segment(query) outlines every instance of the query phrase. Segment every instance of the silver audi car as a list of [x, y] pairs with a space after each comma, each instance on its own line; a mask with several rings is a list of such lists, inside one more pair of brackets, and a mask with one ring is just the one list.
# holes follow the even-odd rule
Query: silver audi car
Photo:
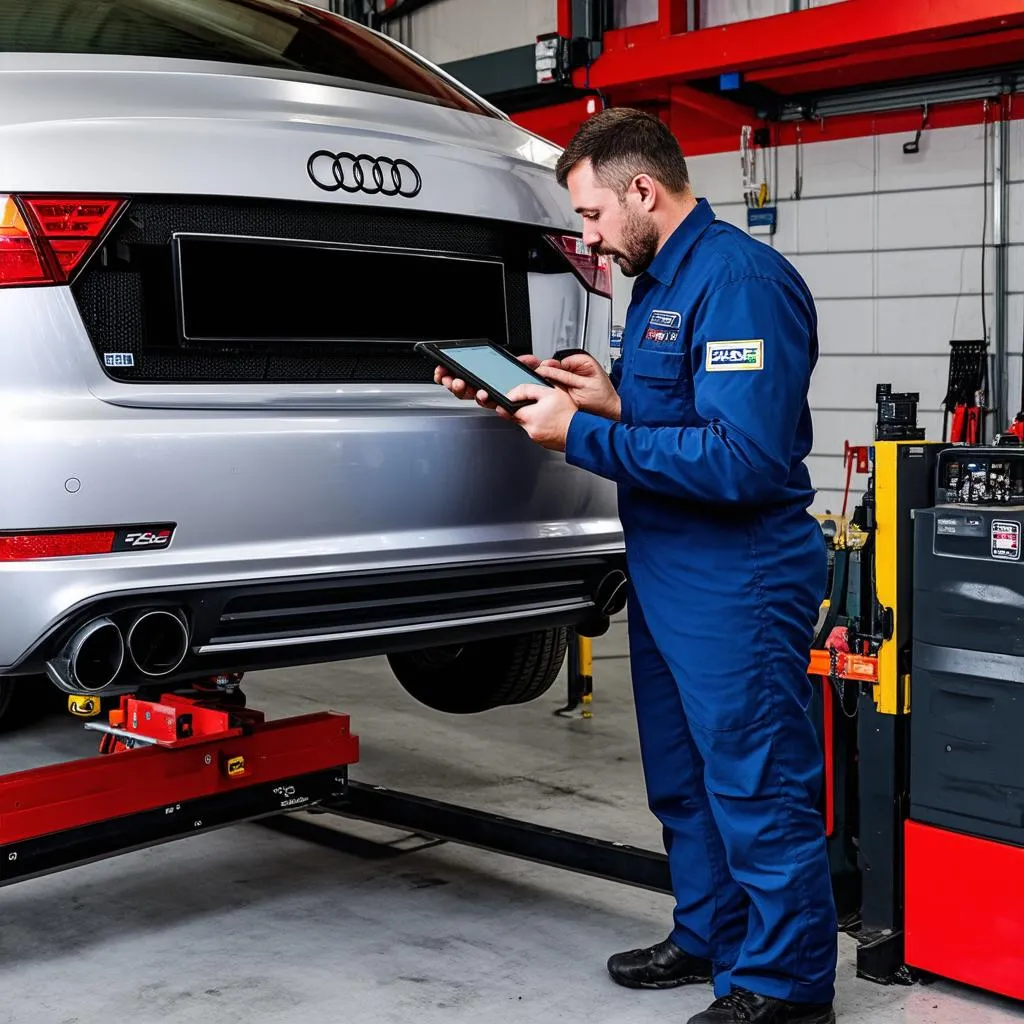
[[626, 579], [613, 486], [541, 451], [516, 427], [433, 384], [433, 366], [412, 349], [419, 340], [487, 338], [521, 354], [584, 348], [606, 363], [610, 336], [610, 267], [582, 244], [577, 218], [552, 173], [558, 152], [404, 47], [357, 24], [289, 0], [5, 0], [0, 6], [0, 444], [0, 677], [37, 676], [75, 695], [183, 687], [255, 669], [387, 654], [399, 682], [422, 703], [452, 713], [476, 712], [536, 698], [558, 677], [569, 627], [598, 634], [622, 603]]

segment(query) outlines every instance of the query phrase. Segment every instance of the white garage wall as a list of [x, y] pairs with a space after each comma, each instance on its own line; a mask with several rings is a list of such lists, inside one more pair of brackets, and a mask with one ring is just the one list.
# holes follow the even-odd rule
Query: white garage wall
[[613, 9], [614, 24], [618, 29], [658, 20], [659, 0], [614, 0]]
[[438, 65], [536, 42], [536, 36], [556, 31], [557, 26], [557, 0], [439, 0], [405, 17], [397, 19], [388, 26], [387, 32]]
[[796, 10], [824, 6], [845, 0], [700, 0], [700, 26], [705, 28], [740, 21], [786, 13]]
[[700, 0], [700, 27], [708, 27], [789, 12], [793, 9], [790, 0]]
[[[981, 276], [983, 189], [983, 128], [974, 126], [925, 132], [918, 156], [902, 154], [903, 134], [803, 145], [803, 192], [800, 201], [793, 200], [795, 149], [789, 147], [778, 150], [775, 195], [781, 197], [775, 247], [789, 257], [811, 287], [818, 307], [821, 357], [810, 389], [816, 440], [809, 464], [818, 495], [815, 510], [840, 509], [845, 478], [842, 461], [844, 438], [857, 445], [873, 440], [875, 383], [890, 382], [894, 390], [921, 392], [920, 420], [933, 440], [941, 437], [941, 401], [945, 392], [950, 340], [982, 337]], [[1008, 345], [1010, 355], [1009, 402], [1014, 412], [1021, 392], [1021, 352], [1024, 329], [1024, 121], [1011, 124], [1011, 162]], [[720, 218], [745, 227], [738, 153], [693, 157], [689, 163], [696, 192], [708, 198]], [[994, 271], [990, 140], [986, 275], [985, 279], [987, 327], [992, 348]], [[616, 275], [615, 322], [622, 323], [631, 283]], [[854, 493], [865, 481], [854, 476]]]
[[[387, 31], [438, 65], [534, 42], [537, 35], [555, 31], [557, 24], [557, 0], [438, 0], [432, 4], [392, 23]], [[792, 0], [700, 0], [701, 26], [707, 27], [788, 12], [794, 9]], [[622, 27], [658, 20], [658, 0], [613, 0], [615, 26]], [[796, 0], [797, 9], [822, 6], [847, 0]], [[325, 8], [329, 0], [309, 0]]]

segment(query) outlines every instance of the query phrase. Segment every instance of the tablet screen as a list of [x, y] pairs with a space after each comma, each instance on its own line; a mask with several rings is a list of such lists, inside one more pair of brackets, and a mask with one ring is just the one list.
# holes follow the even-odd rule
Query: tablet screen
[[451, 349], [450, 353], [453, 359], [470, 372], [489, 385], [489, 390], [506, 397], [519, 384], [538, 384], [537, 379], [518, 361], [505, 356], [499, 351], [488, 345], [469, 345]]

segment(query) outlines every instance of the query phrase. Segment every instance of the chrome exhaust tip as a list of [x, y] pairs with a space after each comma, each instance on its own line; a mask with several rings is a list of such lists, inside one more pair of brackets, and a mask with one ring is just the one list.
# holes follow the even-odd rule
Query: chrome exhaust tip
[[121, 631], [115, 623], [106, 617], [93, 620], [77, 631], [71, 639], [62, 654], [67, 681], [71, 686], [92, 693], [104, 690], [114, 682], [124, 664], [125, 648]]
[[159, 678], [173, 673], [184, 661], [189, 649], [189, 630], [184, 616], [178, 612], [158, 609], [142, 613], [133, 622], [127, 633], [127, 648], [132, 661], [141, 674], [151, 678]]
[[617, 614], [625, 607], [628, 596], [628, 577], [624, 571], [616, 569], [608, 572], [600, 579], [592, 593], [593, 607], [584, 620], [575, 626], [576, 635], [591, 638], [600, 637], [609, 631], [611, 617]]
[[628, 593], [628, 578], [622, 570], [613, 570], [604, 576], [597, 586], [594, 596], [595, 607], [600, 614], [607, 616], [618, 614], [626, 605]]

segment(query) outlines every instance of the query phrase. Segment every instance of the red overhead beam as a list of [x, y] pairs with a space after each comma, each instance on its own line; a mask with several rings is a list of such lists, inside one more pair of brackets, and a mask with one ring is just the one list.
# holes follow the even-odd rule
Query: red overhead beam
[[558, 146], [565, 147], [582, 122], [591, 116], [587, 99], [575, 99], [564, 103], [556, 104], [526, 110], [510, 115], [515, 123]]
[[745, 82], [760, 84], [783, 96], [855, 86], [890, 80], [903, 80], [955, 71], [992, 67], [1020, 60], [1024, 52], [1024, 28], [929, 43], [919, 43], [827, 59], [749, 72], [744, 75]]
[[753, 114], [749, 108], [723, 97], [707, 94], [684, 84], [674, 84], [670, 86], [669, 94], [671, 103], [691, 113], [696, 113], [713, 121], [734, 128], [737, 134], [745, 124], [750, 124]]
[[[589, 85], [600, 90], [610, 106], [636, 106], [653, 112], [669, 125], [689, 156], [737, 149], [740, 127], [755, 122], [755, 112], [726, 97], [694, 88], [692, 83], [728, 71], [741, 71], [747, 83], [762, 85], [781, 96], [892, 81], [905, 81], [942, 72], [984, 68], [1017, 61], [1024, 52], [1024, 0], [846, 0], [829, 6], [693, 31], [667, 33], [685, 20], [686, 0], [659, 0], [659, 20], [605, 33], [603, 52], [590, 67]], [[773, 129], [774, 144], [806, 142], [910, 130], [920, 126], [920, 110], [830, 118], [815, 126], [776, 125]], [[517, 113], [513, 120], [559, 145], [565, 145], [583, 121], [594, 113], [600, 102], [593, 97]], [[983, 117], [981, 103], [932, 105], [929, 128], [978, 123]], [[571, 12], [569, 0], [558, 0], [560, 32]], [[1022, 112], [1006, 100], [1006, 116], [1019, 117]], [[575, 85], [584, 86], [583, 72], [576, 72]]]
[[659, 22], [648, 22], [617, 29], [608, 30], [604, 35], [604, 49], [610, 51], [628, 50], [638, 46], [645, 46], [661, 39]]
[[[662, 79], [690, 80], [711, 77], [727, 71], [743, 71], [917, 43], [967, 35], [1024, 27], [1024, 4], [1019, 0], [846, 0], [832, 5], [666, 36], [659, 32], [625, 48], [615, 48], [608, 33], [605, 50], [590, 67], [589, 86], [604, 90]], [[584, 72], [576, 72], [576, 85], [584, 87]]]
[[[833, 116], [820, 121], [790, 122], [771, 126], [772, 144], [778, 146], [813, 143], [898, 133], [914, 134], [921, 124], [921, 109]], [[680, 142], [686, 157], [739, 151], [739, 132], [720, 122], [712, 122], [678, 105], [660, 101], [655, 109], [668, 123]], [[587, 117], [586, 100], [567, 103], [518, 113], [512, 117], [515, 122], [558, 145], [564, 146]], [[930, 108], [927, 131], [978, 124], [1004, 116], [1015, 120], [1024, 118], [1024, 103], [1013, 103], [1014, 96], [1006, 96], [986, 113], [982, 100], [959, 101]]]

